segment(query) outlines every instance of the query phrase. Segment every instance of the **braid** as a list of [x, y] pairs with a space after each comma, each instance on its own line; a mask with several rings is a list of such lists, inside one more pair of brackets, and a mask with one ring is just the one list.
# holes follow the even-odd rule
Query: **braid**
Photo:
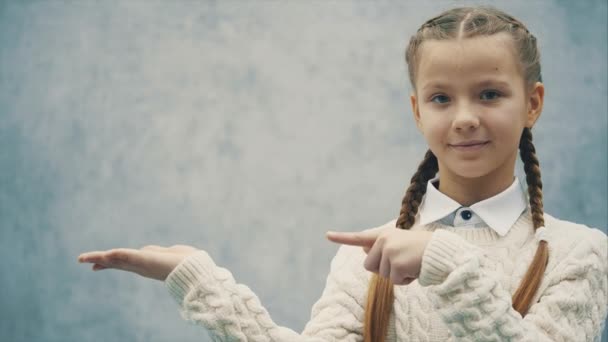
[[418, 30], [418, 32], [422, 31], [426, 28], [428, 27], [432, 27], [436, 25], [440, 19], [442, 19], [443, 16], [442, 15], [438, 15], [438, 16], [432, 18], [423, 23]]
[[505, 13], [501, 14], [497, 15], [497, 17], [510, 24], [512, 29], [515, 30], [519, 28], [524, 30], [529, 35], [529, 31], [525, 25], [520, 21], [509, 15]]
[[[530, 128], [525, 127], [520, 140], [520, 153], [524, 166], [528, 187], [528, 191], [534, 229], [544, 226], [544, 220], [542, 196], [542, 186], [539, 163], [536, 154], [535, 148], [532, 141], [532, 134]], [[522, 279], [520, 285], [512, 297], [513, 308], [523, 316], [525, 316], [540, 285], [545, 271], [549, 256], [548, 246], [547, 241], [542, 240], [538, 245], [536, 252], [530, 265]]]
[[[371, 279], [368, 289], [368, 299], [366, 307], [364, 338], [364, 342], [377, 342], [385, 340], [387, 325], [381, 322], [388, 322], [391, 311], [391, 307], [394, 300], [394, 285], [391, 280], [374, 274]], [[416, 172], [411, 179], [410, 184], [402, 201], [402, 208], [396, 224], [396, 228], [409, 229], [413, 226], [416, 214], [422, 198], [426, 191], [426, 185], [429, 180], [436, 175], [438, 168], [438, 163], [436, 157], [429, 148], [426, 153]]]
[[524, 163], [524, 167], [526, 175], [526, 179], [528, 186], [528, 191], [534, 226], [535, 229], [544, 225], [542, 189], [542, 185], [539, 162], [536, 153], [530, 128], [525, 127], [522, 133], [519, 146], [521, 159]]
[[399, 217], [396, 223], [396, 227], [403, 229], [409, 229], [414, 224], [416, 215], [423, 195], [425, 194], [427, 182], [435, 176], [438, 170], [437, 158], [429, 148], [426, 153], [415, 174], [411, 178], [409, 186], [403, 199]]

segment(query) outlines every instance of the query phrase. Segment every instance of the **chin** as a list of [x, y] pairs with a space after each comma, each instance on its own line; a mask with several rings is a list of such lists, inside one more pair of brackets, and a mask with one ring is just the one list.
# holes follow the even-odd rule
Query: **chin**
[[480, 166], [476, 163], [472, 163], [468, 166], [464, 166], [460, 165], [460, 167], [450, 168], [451, 172], [461, 177], [466, 178], [479, 178], [484, 176], [490, 173], [490, 169], [488, 165]]

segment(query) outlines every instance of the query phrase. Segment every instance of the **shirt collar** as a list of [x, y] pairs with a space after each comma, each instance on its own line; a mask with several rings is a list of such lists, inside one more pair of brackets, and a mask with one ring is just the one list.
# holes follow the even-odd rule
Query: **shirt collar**
[[[513, 183], [504, 191], [494, 196], [473, 204], [468, 208], [475, 214], [488, 226], [495, 231], [501, 236], [505, 236], [511, 227], [517, 220], [523, 211], [527, 208], [528, 202], [518, 178], [514, 176]], [[440, 220], [452, 214], [460, 208], [467, 208], [436, 189], [433, 183], [439, 180], [439, 175], [427, 182], [427, 189], [420, 206], [420, 224], [425, 225], [432, 222]]]

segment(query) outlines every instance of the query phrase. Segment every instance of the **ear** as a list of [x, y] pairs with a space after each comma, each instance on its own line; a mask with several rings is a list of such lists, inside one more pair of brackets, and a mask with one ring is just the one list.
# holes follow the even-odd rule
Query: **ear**
[[422, 132], [422, 124], [420, 118], [420, 114], [417, 99], [415, 93], [416, 92], [412, 92], [410, 96], [410, 98], [412, 109], [413, 114], [415, 122], [419, 131]]
[[536, 82], [529, 94], [527, 108], [528, 108], [527, 113], [526, 123], [526, 127], [531, 129], [540, 116], [542, 111], [544, 98], [544, 85], [540, 82]]

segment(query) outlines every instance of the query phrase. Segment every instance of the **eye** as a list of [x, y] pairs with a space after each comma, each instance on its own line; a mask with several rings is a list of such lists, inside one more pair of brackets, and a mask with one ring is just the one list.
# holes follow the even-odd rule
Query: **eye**
[[494, 90], [487, 90], [489, 91], [484, 91], [481, 96], [483, 100], [484, 95], [487, 94], [494, 95], [496, 96], [490, 96], [490, 98], [484, 98], [488, 100], [493, 100], [501, 96], [502, 95], [498, 92]]
[[[435, 95], [437, 96], [433, 96], [430, 101], [433, 102], [441, 104], [446, 103], [449, 98], [447, 96], [443, 95]], [[439, 102], [435, 101], [435, 99], [446, 100], [446, 102]]]

